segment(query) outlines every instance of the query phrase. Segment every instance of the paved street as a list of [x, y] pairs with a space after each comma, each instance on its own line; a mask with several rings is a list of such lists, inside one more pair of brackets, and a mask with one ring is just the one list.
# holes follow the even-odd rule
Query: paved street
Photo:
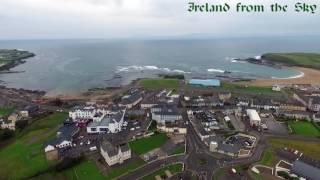
[[172, 156], [165, 159], [153, 161], [153, 162], [147, 164], [133, 172], [131, 172], [117, 179], [120, 179], [118, 180], [138, 179], [151, 173], [152, 172], [153, 172], [160, 168], [173, 163], [183, 163], [185, 160], [185, 155], [180, 155], [176, 156]]

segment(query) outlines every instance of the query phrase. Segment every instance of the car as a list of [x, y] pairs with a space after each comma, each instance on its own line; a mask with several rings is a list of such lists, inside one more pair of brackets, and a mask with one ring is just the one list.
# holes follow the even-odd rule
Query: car
[[94, 151], [97, 150], [97, 147], [95, 146], [89, 148], [90, 151]]
[[130, 128], [130, 131], [134, 131], [136, 129], [134, 128]]

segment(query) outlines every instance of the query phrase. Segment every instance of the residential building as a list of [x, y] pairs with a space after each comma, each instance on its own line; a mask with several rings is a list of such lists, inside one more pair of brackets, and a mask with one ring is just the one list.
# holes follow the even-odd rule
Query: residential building
[[304, 104], [297, 100], [293, 99], [291, 99], [281, 102], [280, 103], [279, 110], [282, 111], [306, 111], [307, 109], [307, 108]]
[[39, 110], [39, 107], [36, 105], [30, 105], [26, 106], [23, 110], [20, 111], [20, 115], [24, 118], [26, 118], [35, 113]]
[[276, 91], [280, 92], [282, 88], [282, 87], [283, 86], [279, 85], [276, 84], [272, 86], [272, 90], [275, 91]]
[[318, 92], [302, 91], [297, 90], [297, 91], [294, 92], [293, 97], [295, 99], [300, 102], [310, 110], [315, 112], [319, 112], [320, 110], [320, 94]]
[[73, 123], [71, 124], [66, 124], [60, 128], [59, 129], [57, 132], [56, 137], [52, 140], [46, 143], [44, 149], [47, 158], [50, 159], [55, 159], [54, 157], [59, 150], [67, 148], [72, 147], [73, 139], [74, 141], [74, 136], [79, 132], [79, 128]]
[[157, 124], [157, 129], [166, 133], [177, 134], [186, 134], [187, 132], [187, 128], [184, 123], [180, 121], [180, 122], [171, 123], [169, 122], [170, 123], [161, 124]]
[[107, 140], [103, 140], [100, 147], [100, 152], [101, 154], [104, 158], [106, 162], [109, 166], [112, 166], [116, 164], [121, 164], [126, 160], [131, 158], [131, 150], [128, 144], [114, 145], [108, 141]]
[[313, 120], [316, 122], [320, 122], [320, 114], [318, 112], [317, 114], [313, 114]]
[[311, 165], [299, 160], [295, 160], [297, 161], [294, 161], [292, 166], [291, 173], [295, 174], [306, 179], [315, 180], [319, 179], [320, 171], [320, 169], [317, 167]]
[[224, 102], [225, 101], [229, 100], [230, 99], [232, 95], [231, 92], [220, 92], [218, 95], [219, 99]]
[[178, 110], [175, 106], [167, 105], [161, 104], [163, 105], [158, 105], [154, 106], [151, 108], [152, 118], [154, 120], [158, 122], [156, 123], [164, 124], [168, 122], [174, 123], [173, 122], [183, 119], [182, 118], [182, 116]]
[[250, 107], [257, 109], [271, 110], [275, 110], [279, 109], [279, 107], [280, 103], [276, 102], [269, 98], [255, 97], [257, 98], [253, 98], [251, 101]]
[[193, 97], [189, 99], [189, 100], [185, 102], [185, 106], [189, 108], [195, 108], [212, 107], [222, 107], [224, 105], [222, 101], [220, 100], [218, 96], [214, 96], [204, 97], [199, 96], [197, 97]]
[[311, 113], [304, 111], [280, 111], [276, 114], [278, 114], [278, 116], [287, 118], [291, 118], [301, 120], [309, 120], [310, 122], [312, 115], [311, 117]]
[[[69, 112], [69, 116], [72, 120], [77, 121], [77, 119], [87, 119], [102, 118], [100, 117], [108, 112], [104, 109], [99, 109], [94, 106], [86, 106], [84, 107], [76, 107], [71, 111]], [[99, 118], [98, 115], [98, 114], [100, 114]]]
[[7, 129], [14, 130], [16, 129], [15, 125], [17, 121], [21, 119], [22, 118], [18, 115], [20, 114], [14, 113], [13, 113], [6, 119], [2, 119], [2, 121], [0, 121], [1, 123], [1, 129]]
[[119, 106], [128, 108], [129, 109], [130, 109], [135, 106], [142, 101], [143, 98], [142, 97], [140, 93], [136, 92], [130, 95], [127, 95], [123, 97], [122, 98], [120, 102], [119, 101]]

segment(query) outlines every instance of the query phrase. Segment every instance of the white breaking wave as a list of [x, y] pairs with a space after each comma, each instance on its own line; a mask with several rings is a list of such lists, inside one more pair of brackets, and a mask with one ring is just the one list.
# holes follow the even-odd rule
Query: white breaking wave
[[117, 72], [127, 72], [144, 71], [156, 71], [171, 72], [184, 74], [186, 73], [190, 73], [192, 72], [187, 72], [182, 70], [176, 69], [172, 70], [168, 68], [162, 68], [155, 66], [151, 65], [143, 66], [131, 65], [133, 66], [118, 66], [117, 68]]
[[261, 56], [256, 56], [254, 57], [256, 60], [260, 60], [261, 58]]
[[208, 72], [213, 72], [224, 73], [225, 71], [226, 70], [218, 69], [210, 68], [212, 69], [207, 69]]
[[281, 78], [272, 76], [271, 78], [274, 79], [280, 79], [278, 80], [285, 79], [294, 79], [303, 77], [305, 74], [302, 72], [300, 72], [300, 74], [285, 78]]

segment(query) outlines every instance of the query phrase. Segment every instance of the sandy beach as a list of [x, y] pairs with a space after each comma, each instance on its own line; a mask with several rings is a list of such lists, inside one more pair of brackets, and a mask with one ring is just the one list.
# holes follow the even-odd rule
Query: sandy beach
[[287, 67], [297, 71], [301, 72], [301, 75], [296, 77], [285, 79], [262, 79], [256, 80], [249, 82], [243, 83], [246, 84], [256, 86], [271, 86], [275, 84], [286, 84], [284, 85], [293, 84], [305, 84], [320, 85], [320, 70], [313, 69], [300, 67]]

